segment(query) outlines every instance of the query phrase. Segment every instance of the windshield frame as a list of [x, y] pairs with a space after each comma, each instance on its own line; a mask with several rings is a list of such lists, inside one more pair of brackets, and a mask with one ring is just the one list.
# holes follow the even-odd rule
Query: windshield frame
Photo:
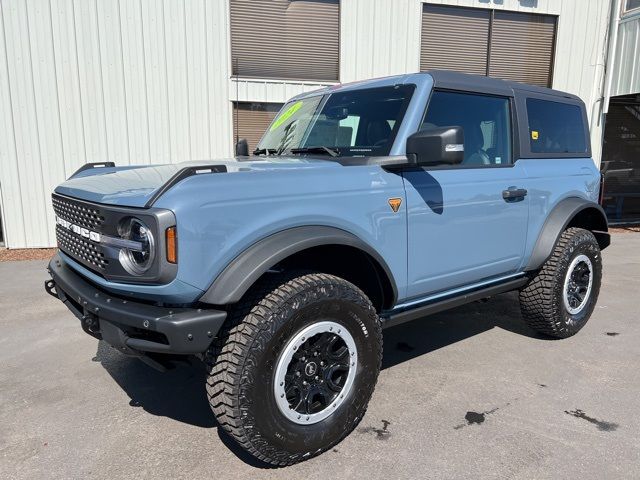
[[[327, 147], [338, 152], [338, 158], [371, 157], [381, 157], [391, 155], [398, 134], [407, 117], [409, 109], [416, 95], [417, 85], [413, 83], [398, 83], [386, 85], [364, 87], [355, 89], [328, 91], [324, 90], [315, 95], [310, 95], [299, 97], [295, 97], [284, 104], [259, 141], [254, 151], [265, 150], [267, 154], [286, 155], [315, 156], [324, 154], [320, 152], [292, 152], [291, 150], [319, 147]], [[405, 90], [404, 97], [386, 142], [383, 147], [360, 145], [345, 146], [335, 145], [324, 145], [306, 144], [309, 134], [313, 129], [325, 107], [335, 95], [356, 94], [363, 92], [381, 91], [401, 88]], [[297, 144], [281, 149], [276, 148], [272, 145], [265, 146], [265, 142], [275, 125], [280, 126], [282, 117], [286, 116], [285, 121], [295, 115], [295, 111], [286, 117], [287, 112], [301, 102], [318, 99], [317, 102], [300, 140]]]

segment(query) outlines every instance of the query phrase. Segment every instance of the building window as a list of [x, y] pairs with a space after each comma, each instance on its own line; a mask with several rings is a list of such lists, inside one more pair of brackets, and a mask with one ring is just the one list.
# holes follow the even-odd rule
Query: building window
[[230, 0], [231, 42], [232, 68], [233, 74], [245, 77], [332, 81], [337, 81], [339, 77], [339, 0]]
[[640, 222], [640, 95], [628, 95], [611, 98], [609, 110], [606, 116], [604, 131], [604, 139], [601, 168], [604, 179], [604, 186], [603, 205], [610, 222], [619, 223], [631, 222], [635, 223]]
[[625, 12], [628, 11], [640, 8], [640, 0], [626, 0], [625, 8]]
[[234, 140], [244, 138], [247, 140], [250, 153], [254, 150], [265, 132], [283, 105], [279, 103], [234, 102], [233, 109], [233, 118]]
[[423, 4], [420, 70], [443, 69], [490, 76], [541, 86], [550, 87], [552, 83], [553, 56], [557, 18], [555, 16], [497, 10], [457, 7]]

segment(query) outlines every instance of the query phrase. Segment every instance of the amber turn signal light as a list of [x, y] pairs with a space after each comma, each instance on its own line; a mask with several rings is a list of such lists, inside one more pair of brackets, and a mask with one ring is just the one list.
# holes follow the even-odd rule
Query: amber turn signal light
[[166, 257], [168, 262], [173, 264], [177, 263], [177, 235], [176, 226], [167, 228], [166, 233]]

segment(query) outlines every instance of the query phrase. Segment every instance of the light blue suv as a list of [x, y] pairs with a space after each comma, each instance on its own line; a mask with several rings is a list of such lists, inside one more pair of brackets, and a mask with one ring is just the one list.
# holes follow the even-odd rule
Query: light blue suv
[[328, 88], [295, 97], [282, 108], [251, 156], [244, 140], [237, 143], [237, 159], [167, 165], [116, 168], [113, 164], [88, 164], [57, 188], [53, 195], [59, 251], [50, 264], [46, 288], [80, 318], [84, 331], [123, 352], [161, 369], [174, 354], [197, 355], [207, 364], [206, 391], [220, 426], [254, 456], [273, 465], [287, 465], [318, 455], [344, 438], [362, 419], [381, 368], [383, 328], [506, 291], [519, 290], [523, 320], [546, 336], [569, 337], [581, 329], [590, 317], [598, 297], [602, 269], [601, 250], [610, 244], [607, 222], [599, 202], [601, 180], [591, 155], [585, 104], [574, 95], [483, 77], [435, 71], [372, 80]]

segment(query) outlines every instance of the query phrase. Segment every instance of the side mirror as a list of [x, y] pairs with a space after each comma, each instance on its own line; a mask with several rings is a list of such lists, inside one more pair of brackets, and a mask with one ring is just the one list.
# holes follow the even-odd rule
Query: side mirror
[[240, 138], [237, 142], [235, 146], [235, 155], [238, 156], [249, 156], [249, 152], [248, 143], [246, 139], [244, 138]]
[[460, 164], [464, 159], [464, 139], [463, 128], [459, 126], [451, 126], [449, 127], [437, 127], [418, 131], [407, 138], [406, 149], [407, 158], [413, 163], [417, 165], [423, 166], [443, 164]]

